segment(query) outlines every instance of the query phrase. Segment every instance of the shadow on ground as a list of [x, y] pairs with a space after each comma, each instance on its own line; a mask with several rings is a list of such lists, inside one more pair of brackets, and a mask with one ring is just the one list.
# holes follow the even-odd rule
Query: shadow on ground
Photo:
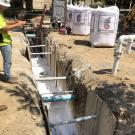
[[[40, 115], [39, 101], [39, 97], [38, 92], [37, 92], [34, 84], [32, 79], [30, 77], [23, 73], [21, 73], [20, 76], [22, 77], [19, 77], [24, 79], [24, 81], [20, 81], [15, 85], [16, 86], [10, 89], [6, 87], [2, 87], [1, 91], [2, 90], [6, 92], [11, 96], [18, 97], [16, 98], [17, 102], [19, 102], [20, 104], [21, 105], [17, 108], [18, 110], [18, 111], [23, 109], [26, 110], [30, 111], [32, 113], [30, 114], [36, 115]], [[11, 85], [13, 84], [8, 84]], [[1, 77], [1, 73], [0, 75]]]
[[90, 48], [90, 44], [88, 40], [75, 40], [74, 43], [76, 45], [80, 45], [89, 46]]
[[97, 88], [96, 91], [99, 96], [105, 101], [111, 110], [114, 114], [116, 118], [116, 128], [115, 135], [120, 135], [120, 133], [124, 133], [122, 134], [128, 133], [133, 135], [135, 132], [135, 124], [134, 126], [135, 120], [135, 101], [135, 84], [128, 84], [124, 82], [116, 84], [111, 84], [111, 85], [104, 82], [104, 85], [103, 83], [102, 88]]

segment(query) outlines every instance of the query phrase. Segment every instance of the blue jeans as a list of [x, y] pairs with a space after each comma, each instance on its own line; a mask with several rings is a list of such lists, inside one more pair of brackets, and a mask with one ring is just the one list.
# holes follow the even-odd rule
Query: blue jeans
[[0, 50], [2, 54], [3, 58], [3, 62], [4, 74], [6, 79], [10, 79], [11, 77], [11, 72], [12, 58], [12, 46], [11, 45], [8, 45], [4, 46], [0, 46]]

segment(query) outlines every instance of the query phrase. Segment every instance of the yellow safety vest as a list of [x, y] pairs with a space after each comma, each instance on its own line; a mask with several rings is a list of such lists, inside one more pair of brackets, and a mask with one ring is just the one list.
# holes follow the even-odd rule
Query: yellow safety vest
[[[9, 34], [7, 33], [9, 32], [0, 32], [0, 46], [5, 46], [11, 44], [11, 38]], [[6, 22], [4, 17], [1, 13], [0, 16], [0, 29], [2, 29], [6, 26]]]

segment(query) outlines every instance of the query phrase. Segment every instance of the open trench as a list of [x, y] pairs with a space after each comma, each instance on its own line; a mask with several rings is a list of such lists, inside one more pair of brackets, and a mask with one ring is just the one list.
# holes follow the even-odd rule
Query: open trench
[[[45, 43], [46, 46], [42, 45], [37, 47], [32, 45], [32, 40], [28, 41], [29, 43], [29, 57], [31, 61], [33, 75], [35, 84], [38, 90], [41, 97], [42, 101], [44, 107], [47, 108], [47, 112], [44, 113], [48, 115], [46, 118], [48, 119], [49, 130], [49, 134], [56, 135], [78, 135], [77, 131], [76, 124], [72, 123], [71, 124], [67, 124], [56, 126], [50, 126], [49, 123], [55, 123], [69, 120], [73, 119], [74, 113], [72, 103], [74, 101], [65, 100], [67, 101], [55, 101], [57, 102], [51, 101], [53, 102], [43, 101], [48, 97], [57, 96], [59, 97], [63, 95], [63, 94], [68, 96], [70, 94], [70, 90], [69, 92], [66, 85], [66, 75], [60, 71], [62, 71], [59, 66], [59, 69], [57, 66], [56, 60], [57, 62], [56, 50], [56, 46], [49, 46], [49, 40], [45, 39], [47, 40], [43, 41], [47, 43]], [[51, 54], [47, 53], [49, 54], [42, 55], [41, 53], [44, 52], [52, 52]], [[55, 79], [56, 76], [59, 76], [58, 80], [57, 78]], [[42, 78], [47, 78], [47, 77], [49, 78], [45, 80]], [[30, 39], [28, 36], [28, 40]]]
[[[93, 92], [88, 90], [83, 84], [76, 82], [73, 76], [68, 76], [68, 72], [63, 65], [58, 62], [57, 55], [57, 50], [58, 46], [52, 39], [48, 38], [44, 32], [41, 32], [41, 34], [39, 37], [32, 33], [28, 34], [28, 33], [25, 34], [27, 38], [28, 46], [28, 50], [29, 58], [31, 62], [33, 75], [33, 79], [41, 97], [42, 102], [47, 121], [48, 135], [113, 135], [115, 127], [115, 119], [112, 113], [104, 102]], [[37, 37], [38, 41], [40, 37], [41, 42], [35, 44], [35, 40]], [[68, 82], [72, 82], [70, 88]], [[78, 84], [77, 89], [74, 87]]]
[[[43, 105], [47, 107], [48, 113], [48, 121], [51, 123], [59, 122], [68, 120], [73, 119], [73, 112], [72, 105], [72, 101], [66, 101], [48, 102], [44, 102], [44, 98], [48, 96], [48, 97], [51, 96], [56, 95], [60, 93], [64, 93], [64, 91], [67, 91], [66, 86], [65, 80], [59, 81], [52, 80], [48, 81], [37, 81], [35, 78], [35, 83], [39, 92], [40, 95], [43, 100]], [[41, 74], [45, 74], [45, 75], [50, 77], [53, 76], [52, 70], [51, 72], [50, 69], [47, 65], [47, 59], [45, 58], [33, 58], [31, 59], [32, 63], [32, 69], [34, 76], [40, 76]], [[76, 125], [74, 124], [71, 124], [67, 125], [63, 125], [56, 127], [50, 127], [50, 132], [52, 132], [52, 135], [77, 135]]]

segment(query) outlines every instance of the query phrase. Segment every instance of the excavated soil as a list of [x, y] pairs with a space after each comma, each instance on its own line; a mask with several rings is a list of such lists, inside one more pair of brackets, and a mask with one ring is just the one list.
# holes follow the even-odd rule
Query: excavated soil
[[13, 57], [13, 63], [12, 70], [13, 76], [17, 77], [18, 82], [15, 84], [11, 84], [5, 83], [2, 81], [3, 77], [2, 58], [0, 55], [0, 63], [1, 61], [0, 68], [0, 105], [5, 105], [9, 108], [7, 110], [3, 111], [0, 112], [0, 135], [46, 135], [45, 131], [44, 124], [42, 116], [39, 105], [39, 100], [38, 93], [33, 83], [32, 77], [31, 66], [29, 61], [24, 57], [24, 53], [26, 49], [26, 46], [25, 39], [23, 34], [19, 32], [15, 32], [11, 33], [13, 39], [13, 43], [12, 48], [13, 46], [13, 53], [12, 51]]
[[79, 91], [78, 99], [75, 106], [77, 114], [84, 114], [85, 99], [84, 92], [86, 95], [88, 91], [93, 91], [98, 94], [108, 106], [115, 116], [116, 118], [116, 128], [114, 132], [115, 135], [135, 135], [135, 102], [135, 54], [134, 50], [129, 56], [123, 52], [122, 57], [120, 61], [120, 66], [116, 77], [111, 74], [114, 60], [113, 53], [114, 55], [114, 48], [91, 48], [89, 44], [89, 37], [87, 36], [64, 35], [61, 35], [57, 32], [51, 32], [48, 37], [54, 41], [59, 46], [57, 47], [58, 53], [58, 63], [61, 64], [67, 73], [68, 79], [67, 79], [69, 87], [75, 90]]

